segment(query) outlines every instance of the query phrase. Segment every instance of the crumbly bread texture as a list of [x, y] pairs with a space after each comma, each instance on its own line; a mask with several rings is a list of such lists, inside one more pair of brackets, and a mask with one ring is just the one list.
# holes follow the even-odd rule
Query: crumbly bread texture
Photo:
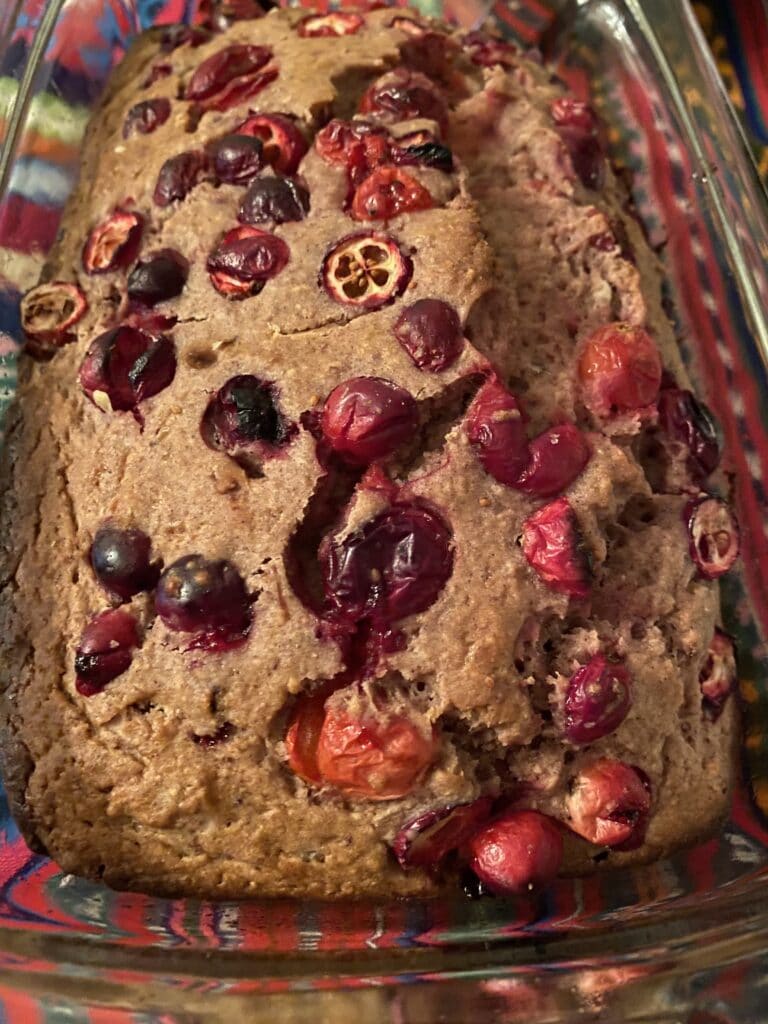
[[[580, 182], [549, 110], [563, 90], [543, 67], [519, 54], [491, 67], [475, 63], [456, 32], [439, 68], [429, 67], [450, 107], [445, 140], [454, 154], [454, 171], [414, 166], [411, 174], [432, 193], [434, 206], [371, 224], [350, 219], [346, 168], [322, 160], [311, 140], [330, 117], [352, 118], [366, 87], [383, 73], [414, 58], [414, 35], [401, 21], [409, 12], [376, 9], [352, 35], [305, 37], [296, 28], [307, 12], [273, 11], [261, 20], [237, 23], [201, 44], [164, 49], [157, 34], [141, 38], [120, 66], [86, 135], [79, 188], [70, 202], [44, 277], [79, 284], [89, 303], [72, 340], [47, 361], [22, 359], [18, 397], [7, 423], [2, 519], [3, 755], [10, 800], [28, 841], [70, 871], [122, 888], [210, 897], [430, 895], [445, 884], [427, 870], [402, 870], [389, 848], [404, 822], [431, 808], [524, 791], [526, 804], [568, 824], [568, 796], [581, 766], [606, 757], [640, 767], [650, 782], [652, 805], [645, 841], [637, 851], [607, 853], [567, 832], [564, 872], [583, 873], [602, 866], [648, 861], [713, 829], [727, 806], [736, 723], [732, 699], [717, 718], [703, 714], [699, 678], [718, 617], [717, 585], [699, 577], [688, 551], [683, 494], [654, 492], [637, 453], [642, 422], [599, 423], [580, 402], [576, 368], [578, 345], [600, 326], [617, 321], [647, 328], [677, 380], [685, 379], [671, 327], [661, 308], [659, 266], [627, 208], [627, 195], [606, 164], [599, 192]], [[384, 377], [416, 397], [420, 420], [412, 443], [385, 464], [386, 475], [413, 500], [437, 510], [451, 531], [453, 570], [431, 606], [396, 623], [401, 636], [356, 693], [387, 692], [388, 705], [417, 712], [439, 738], [431, 766], [404, 797], [373, 801], [305, 781], [289, 766], [285, 736], [296, 702], [344, 670], [342, 645], [318, 629], [318, 617], [297, 592], [287, 555], [327, 474], [311, 418], [337, 384], [356, 376]], [[93, 536], [105, 521], [144, 530], [165, 567], [191, 552], [235, 565], [255, 603], [247, 640], [220, 651], [201, 650], [156, 615], [151, 591], [122, 606], [138, 620], [141, 638], [127, 670], [90, 697], [77, 692], [74, 659], [86, 622], [112, 605], [88, 563]], [[297, 173], [311, 196], [309, 213], [300, 221], [265, 226], [289, 245], [290, 262], [257, 293], [239, 301], [214, 290], [205, 263], [224, 233], [235, 226], [246, 186], [201, 181], [181, 200], [159, 207], [152, 197], [164, 161], [232, 132], [253, 110], [290, 115], [310, 145]], [[468, 443], [462, 414], [489, 362], [526, 407], [530, 437], [561, 420], [576, 421], [589, 437], [590, 461], [566, 491], [593, 567], [591, 596], [577, 600], [549, 587], [527, 563], [519, 543], [523, 521], [545, 502], [494, 480]], [[144, 216], [140, 255], [172, 247], [190, 263], [182, 295], [159, 305], [177, 353], [173, 383], [141, 403], [141, 418], [90, 401], [78, 383], [78, 371], [93, 338], [126, 318], [126, 268], [89, 276], [81, 264], [85, 236], [119, 207]], [[199, 424], [212, 397], [230, 378], [243, 373], [274, 383], [281, 413], [298, 427], [285, 451], [251, 471], [203, 441]], [[319, 277], [325, 254], [338, 240], [360, 230], [394, 237], [413, 264], [410, 282], [395, 300], [372, 311], [334, 301]], [[578, 666], [605, 649], [623, 661], [632, 679], [632, 705], [617, 729], [591, 745], [568, 744], [561, 735], [563, 688]], [[269, 46], [278, 76], [257, 94], [224, 111], [198, 110], [183, 95], [193, 72], [204, 60], [234, 42]], [[438, 374], [417, 367], [392, 332], [404, 307], [429, 296], [453, 305], [468, 337], [457, 361]], [[386, 487], [368, 486], [358, 479], [324, 519], [321, 532], [348, 535], [372, 520], [392, 499]], [[168, 97], [171, 115], [151, 133], [122, 137], [126, 115], [138, 100]], [[435, 126], [423, 121], [388, 127], [399, 135]]]

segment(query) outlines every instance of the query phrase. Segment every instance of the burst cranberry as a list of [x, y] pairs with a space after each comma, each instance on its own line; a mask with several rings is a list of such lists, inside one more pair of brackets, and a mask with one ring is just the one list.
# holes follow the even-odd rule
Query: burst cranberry
[[155, 395], [171, 383], [177, 370], [174, 342], [166, 336], [152, 337], [143, 331], [127, 326], [120, 326], [102, 334], [92, 342], [80, 367], [79, 378], [81, 386], [90, 399], [103, 411], [108, 411], [108, 407], [115, 411], [135, 410], [139, 403]]
[[433, 604], [451, 575], [453, 564], [450, 529], [437, 513], [417, 505], [399, 504], [391, 507], [353, 533], [336, 542], [329, 538], [324, 542], [319, 553], [326, 597], [330, 617], [352, 623], [368, 617], [376, 624], [387, 624], [425, 610]]
[[584, 342], [579, 359], [578, 368], [584, 403], [590, 411], [600, 418], [607, 418], [617, 413], [629, 412], [653, 404], [659, 393], [662, 370], [661, 360], [655, 343], [642, 328], [615, 322], [598, 329]]
[[293, 438], [297, 428], [281, 412], [278, 406], [275, 386], [252, 375], [239, 375], [229, 379], [208, 404], [201, 423], [201, 433], [208, 447], [231, 454], [243, 449], [248, 449], [262, 458], [271, 458]]
[[253, 225], [271, 222], [277, 224], [303, 220], [309, 210], [310, 198], [307, 189], [292, 179], [276, 175], [259, 178], [251, 184], [239, 208], [238, 217], [239, 222]]
[[411, 260], [403, 254], [394, 239], [378, 233], [360, 233], [344, 237], [331, 248], [324, 259], [321, 271], [321, 280], [326, 291], [332, 299], [342, 304], [371, 309], [379, 308], [391, 302], [404, 291], [410, 281], [413, 269]]
[[178, 559], [163, 572], [158, 583], [155, 600], [156, 612], [170, 630], [229, 637], [246, 633], [252, 619], [251, 604], [243, 579], [231, 563], [224, 560], [211, 561], [198, 554], [191, 554]]
[[471, 60], [479, 66], [487, 67], [500, 66], [509, 69], [515, 66], [516, 47], [481, 31], [474, 31], [465, 35], [462, 40], [463, 47], [468, 51]]
[[404, 145], [406, 139], [400, 139], [398, 144], [402, 147], [400, 153], [396, 154], [397, 162], [403, 164], [415, 164], [437, 169], [447, 173], [453, 172], [454, 167], [452, 151], [447, 147], [433, 141], [419, 141]]
[[133, 649], [140, 643], [136, 619], [125, 610], [110, 610], [97, 615], [85, 627], [75, 655], [76, 690], [83, 696], [90, 697], [102, 691], [107, 684], [126, 671], [130, 667]]
[[603, 147], [599, 137], [598, 121], [590, 107], [586, 104], [569, 97], [561, 97], [551, 104], [550, 111], [558, 133], [569, 153], [574, 171], [586, 188], [597, 190], [602, 188], [605, 178], [605, 161]]
[[348, 121], [333, 119], [316, 135], [315, 144], [318, 153], [323, 160], [331, 165], [347, 167], [352, 185], [359, 184], [376, 168], [395, 159], [396, 148], [387, 130], [364, 120]]
[[576, 514], [566, 498], [560, 498], [542, 507], [523, 522], [522, 543], [524, 556], [540, 578], [551, 588], [574, 597], [585, 597], [590, 591], [589, 564], [584, 552]]
[[133, 595], [153, 588], [159, 575], [159, 568], [150, 562], [151, 540], [143, 531], [133, 528], [122, 529], [106, 523], [97, 530], [90, 549], [90, 560], [95, 576], [104, 588], [123, 601], [129, 600]]
[[161, 302], [166, 301], [181, 294], [187, 280], [189, 265], [182, 255], [173, 249], [164, 249], [141, 261], [134, 266], [127, 279], [127, 292], [130, 299], [143, 305], [152, 307]]
[[392, 844], [393, 853], [403, 870], [417, 868], [435, 869], [448, 853], [459, 848], [474, 834], [490, 813], [492, 802], [490, 797], [482, 797], [472, 803], [454, 804], [432, 809], [419, 815], [405, 824], [398, 832]]
[[90, 233], [83, 249], [82, 260], [85, 271], [90, 274], [98, 274], [108, 272], [128, 265], [136, 256], [141, 239], [143, 228], [143, 220], [139, 214], [117, 208], [106, 220], [93, 228]]
[[183, 200], [192, 189], [207, 175], [209, 170], [207, 158], [204, 153], [197, 151], [187, 151], [166, 160], [160, 170], [153, 194], [154, 203], [161, 207], [165, 207], [176, 201]]
[[586, 466], [591, 456], [591, 451], [585, 435], [573, 424], [565, 423], [549, 429], [532, 440], [529, 446], [530, 461], [512, 486], [533, 497], [544, 498], [554, 496], [572, 484]]
[[398, 122], [424, 118], [435, 121], [440, 127], [442, 133], [446, 132], [448, 120], [448, 106], [434, 83], [424, 74], [401, 67], [388, 72], [375, 81], [363, 95], [359, 108], [361, 113], [370, 114], [385, 122]]
[[569, 680], [564, 702], [564, 732], [567, 739], [574, 743], [585, 744], [595, 741], [614, 731], [625, 718], [631, 704], [630, 685], [630, 676], [624, 664], [615, 660], [610, 661], [601, 653], [591, 658], [587, 664], [580, 667]]
[[76, 334], [72, 329], [86, 313], [88, 305], [85, 295], [78, 286], [68, 282], [54, 281], [37, 286], [25, 294], [20, 307], [22, 328], [27, 338], [27, 349], [34, 355], [43, 356], [51, 354], [57, 349], [75, 340]]
[[556, 878], [562, 862], [563, 840], [559, 826], [550, 818], [532, 809], [506, 812], [481, 828], [469, 841], [468, 848], [471, 855], [470, 866], [485, 886], [498, 895], [520, 894], [543, 888]]
[[431, 208], [433, 204], [430, 192], [406, 172], [396, 167], [380, 167], [368, 176], [356, 190], [351, 203], [351, 215], [358, 220], [388, 220], [402, 213], [411, 212]]
[[171, 103], [166, 97], [158, 97], [136, 103], [128, 112], [123, 127], [123, 138], [127, 139], [136, 133], [144, 135], [150, 134], [167, 121], [171, 112]]
[[641, 846], [644, 840], [651, 804], [651, 788], [647, 777], [637, 769], [622, 762], [608, 759], [601, 759], [582, 769], [576, 778], [567, 802], [570, 828], [592, 843], [621, 850], [631, 850]]
[[335, 451], [350, 462], [364, 464], [389, 456], [413, 437], [419, 422], [418, 408], [414, 399], [408, 392], [389, 381], [374, 377], [357, 377], [338, 385], [327, 398], [323, 410], [321, 422], [324, 437]]
[[514, 486], [530, 460], [524, 415], [517, 401], [496, 378], [492, 378], [484, 383], [477, 393], [466, 414], [465, 425], [466, 434], [474, 451], [485, 470], [498, 481], [508, 486]]
[[707, 495], [702, 495], [688, 502], [684, 511], [684, 518], [688, 529], [690, 554], [700, 573], [706, 579], [716, 579], [730, 570], [738, 557], [740, 548], [740, 533], [738, 524], [732, 511], [726, 502], [719, 498]]
[[708, 651], [706, 658], [699, 675], [699, 685], [701, 690], [703, 707], [713, 722], [719, 717], [728, 698], [735, 689], [737, 677], [735, 655], [735, 646], [732, 638], [716, 627]]
[[279, 74], [277, 67], [271, 66], [261, 71], [236, 78], [222, 89], [206, 99], [192, 104], [188, 116], [188, 130], [194, 130], [200, 119], [206, 111], [212, 110], [221, 112], [229, 110], [253, 98], [261, 92], [277, 78]]
[[308, 147], [305, 138], [292, 119], [283, 114], [253, 114], [236, 129], [237, 134], [250, 136], [261, 139], [265, 161], [281, 174], [290, 175], [295, 173]]
[[453, 364], [461, 354], [464, 344], [463, 332], [458, 314], [454, 307], [438, 299], [421, 299], [404, 309], [393, 327], [394, 335], [417, 367], [429, 372], [440, 372]]
[[269, 280], [279, 274], [287, 265], [290, 255], [287, 244], [279, 237], [256, 228], [244, 225], [227, 231], [208, 259], [207, 268], [212, 284], [219, 293], [227, 297], [239, 299], [258, 294]]
[[266, 47], [242, 44], [232, 44], [209, 57], [200, 64], [188, 82], [185, 93], [186, 98], [192, 100], [205, 100], [220, 92], [236, 79], [254, 74], [267, 64], [272, 55], [271, 50]]
[[364, 19], [356, 13], [336, 11], [325, 15], [310, 15], [298, 23], [298, 34], [302, 37], [325, 37], [342, 36], [355, 34], [364, 26]]
[[232, 184], [247, 184], [260, 170], [264, 164], [263, 145], [259, 139], [245, 134], [228, 134], [209, 143], [206, 147], [207, 161], [217, 182]]
[[658, 399], [659, 425], [670, 440], [682, 445], [687, 454], [688, 468], [695, 481], [702, 482], [717, 468], [720, 460], [720, 447], [716, 423], [708, 407], [697, 399], [690, 391], [671, 387], [663, 387]]

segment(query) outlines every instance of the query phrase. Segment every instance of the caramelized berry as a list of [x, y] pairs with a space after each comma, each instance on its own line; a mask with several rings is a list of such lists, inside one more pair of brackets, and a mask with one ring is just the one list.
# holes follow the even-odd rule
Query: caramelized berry
[[85, 627], [75, 655], [76, 690], [83, 696], [90, 697], [102, 691], [107, 684], [126, 671], [130, 667], [133, 649], [140, 643], [136, 619], [126, 611], [118, 609], [103, 612], [94, 617]]
[[251, 375], [237, 375], [226, 382], [208, 404], [201, 425], [201, 433], [208, 447], [232, 454], [244, 449], [254, 451], [262, 458], [272, 457], [289, 442], [296, 432], [296, 427], [280, 411], [277, 401], [277, 392], [274, 385]]
[[217, 182], [232, 184], [247, 184], [261, 169], [264, 164], [263, 145], [259, 139], [245, 134], [228, 134], [209, 143], [206, 147], [207, 162]]
[[139, 403], [161, 391], [171, 383], [177, 369], [174, 342], [166, 336], [152, 337], [143, 331], [127, 326], [119, 326], [97, 337], [88, 349], [79, 371], [80, 384], [87, 395], [103, 412], [110, 408], [115, 411], [135, 410]]
[[251, 184], [239, 208], [238, 217], [239, 222], [253, 225], [270, 222], [276, 224], [303, 220], [309, 209], [309, 193], [304, 187], [292, 179], [276, 175], [259, 178]]
[[372, 172], [355, 191], [351, 205], [351, 216], [358, 220], [387, 220], [404, 213], [427, 209], [433, 206], [432, 198], [428, 190], [404, 171], [396, 167], [380, 167]]
[[388, 457], [402, 445], [413, 438], [419, 420], [417, 403], [408, 392], [389, 381], [374, 377], [356, 377], [338, 385], [325, 400], [321, 421], [324, 437], [335, 451], [350, 462], [364, 464]]
[[143, 229], [143, 220], [139, 214], [117, 208], [105, 221], [92, 228], [84, 247], [82, 256], [83, 266], [86, 272], [90, 274], [105, 273], [128, 265], [136, 256], [139, 246]]
[[210, 636], [234, 636], [247, 632], [251, 619], [251, 603], [242, 578], [233, 565], [225, 560], [208, 560], [196, 553], [179, 558], [163, 572], [158, 582], [155, 603], [157, 613], [168, 628], [175, 631], [201, 633]]
[[646, 775], [638, 769], [622, 762], [608, 759], [601, 759], [581, 770], [577, 776], [567, 802], [570, 828], [592, 843], [620, 850], [633, 850], [643, 844], [651, 805], [651, 787]]
[[25, 293], [20, 306], [22, 328], [27, 338], [27, 348], [33, 355], [44, 356], [51, 354], [57, 349], [75, 340], [76, 335], [72, 329], [86, 313], [88, 304], [84, 293], [76, 284], [60, 281], [52, 281], [38, 286]]
[[607, 418], [618, 413], [630, 412], [655, 402], [659, 393], [662, 371], [661, 359], [655, 344], [649, 335], [641, 328], [621, 323], [613, 323], [598, 329], [584, 342], [578, 364], [584, 405], [599, 418]]
[[454, 363], [461, 353], [464, 345], [464, 339], [460, 319], [454, 307], [439, 299], [421, 299], [404, 309], [393, 327], [394, 335], [417, 367], [429, 372], [440, 372]]
[[563, 840], [559, 826], [550, 818], [532, 809], [506, 812], [481, 828], [469, 841], [468, 848], [471, 855], [470, 866], [486, 887], [498, 895], [520, 894], [543, 888], [556, 878], [562, 862]]
[[272, 113], [251, 115], [236, 130], [237, 134], [251, 136], [259, 139], [262, 143], [265, 162], [280, 174], [291, 175], [295, 173], [308, 147], [305, 138], [292, 119], [286, 115]]
[[408, 286], [413, 270], [411, 260], [403, 254], [395, 240], [381, 233], [360, 233], [347, 236], [334, 245], [324, 259], [321, 271], [321, 280], [329, 296], [339, 303], [367, 309], [379, 308], [393, 301]]
[[136, 594], [153, 588], [159, 575], [159, 568], [150, 562], [151, 540], [142, 530], [134, 528], [122, 529], [108, 523], [97, 529], [90, 550], [90, 562], [95, 575], [103, 587], [121, 600], [126, 601]]
[[224, 296], [239, 299], [258, 294], [269, 280], [279, 274], [285, 267], [290, 257], [288, 246], [281, 238], [256, 228], [245, 225], [228, 230], [207, 260], [207, 269], [214, 288]]
[[137, 103], [128, 111], [123, 127], [123, 138], [127, 139], [136, 133], [144, 135], [150, 134], [167, 121], [171, 112], [171, 103], [166, 97], [158, 97]]
[[566, 498], [560, 498], [542, 507], [523, 522], [522, 544], [524, 556], [540, 578], [551, 588], [574, 597], [585, 597], [590, 591], [589, 564], [583, 550], [576, 514]]
[[[406, 164], [413, 163], [432, 168], [448, 173], [452, 172], [454, 167], [452, 150], [434, 141], [424, 141], [404, 146], [397, 158], [399, 163]], [[406, 140], [401, 139], [399, 140], [401, 147]]]
[[609, 660], [601, 653], [591, 658], [589, 662], [578, 669], [569, 681], [565, 696], [564, 707], [565, 725], [564, 732], [567, 739], [576, 744], [588, 744], [614, 731], [625, 718], [631, 703], [629, 674], [623, 663], [617, 660]]
[[684, 518], [688, 529], [690, 554], [698, 569], [701, 576], [709, 580], [718, 578], [730, 570], [738, 557], [740, 548], [740, 532], [735, 516], [726, 502], [714, 496], [702, 495], [688, 502], [684, 511]]
[[163, 249], [136, 264], [127, 278], [127, 294], [132, 300], [146, 306], [152, 307], [161, 302], [166, 301], [181, 294], [187, 280], [189, 265], [182, 255], [173, 249]]

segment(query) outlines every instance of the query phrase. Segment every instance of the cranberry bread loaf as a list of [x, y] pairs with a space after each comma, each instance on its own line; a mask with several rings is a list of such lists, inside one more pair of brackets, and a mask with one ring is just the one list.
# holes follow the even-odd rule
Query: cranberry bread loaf
[[737, 529], [726, 504], [704, 490], [720, 454], [711, 418], [691, 394], [660, 298], [659, 268], [604, 157], [594, 116], [533, 59], [480, 32], [462, 36], [402, 9], [325, 15], [279, 10], [216, 34], [180, 29], [142, 37], [118, 71], [85, 140], [81, 178], [42, 282], [21, 304], [28, 345], [7, 430], [3, 525], [3, 759], [8, 794], [27, 839], [67, 870], [138, 890], [208, 896], [433, 894], [468, 869], [494, 892], [517, 892], [564, 874], [650, 860], [713, 829], [727, 806], [736, 731], [732, 642], [718, 628], [717, 582], [737, 556]]

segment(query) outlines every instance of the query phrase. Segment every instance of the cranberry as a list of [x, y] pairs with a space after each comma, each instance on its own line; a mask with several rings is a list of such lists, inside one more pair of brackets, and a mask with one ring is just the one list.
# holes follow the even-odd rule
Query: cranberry
[[209, 169], [207, 159], [204, 153], [197, 151], [187, 151], [166, 160], [160, 170], [153, 194], [154, 203], [161, 207], [165, 207], [176, 201], [183, 200], [187, 195], [208, 173]]
[[75, 655], [76, 690], [83, 696], [90, 697], [102, 691], [107, 684], [126, 671], [130, 667], [133, 649], [140, 643], [136, 619], [125, 610], [109, 610], [96, 615], [85, 627]]
[[174, 249], [163, 249], [136, 264], [128, 276], [127, 283], [127, 292], [130, 299], [143, 305], [152, 307], [159, 303], [178, 296], [182, 291], [186, 283], [189, 267], [188, 262]]
[[419, 421], [418, 407], [414, 399], [408, 392], [389, 381], [375, 377], [356, 377], [338, 385], [327, 398], [323, 410], [321, 422], [324, 437], [334, 450], [350, 462], [364, 464], [390, 456], [402, 445], [413, 438]]
[[396, 167], [380, 167], [371, 173], [355, 191], [351, 205], [351, 216], [358, 220], [388, 220], [402, 213], [427, 209], [433, 206], [432, 198], [428, 190], [406, 172]]
[[263, 458], [272, 457], [293, 438], [297, 428], [281, 412], [278, 406], [275, 386], [252, 375], [239, 375], [229, 379], [208, 404], [201, 423], [201, 434], [206, 444], [213, 449], [224, 451], [231, 454], [243, 449], [248, 449]]
[[161, 39], [161, 49], [165, 52], [170, 52], [188, 43], [193, 49], [212, 39], [212, 32], [200, 26], [192, 26], [185, 24], [174, 24], [163, 27]]
[[108, 523], [97, 529], [90, 550], [90, 560], [93, 571], [101, 585], [121, 600], [126, 601], [136, 594], [153, 588], [159, 575], [159, 568], [150, 562], [151, 540], [145, 533], [135, 528], [122, 529]]
[[307, 16], [298, 23], [298, 34], [302, 37], [325, 37], [342, 36], [356, 34], [364, 25], [364, 20], [359, 14], [337, 11], [324, 15], [320, 14]]
[[684, 512], [684, 519], [688, 529], [690, 554], [702, 577], [710, 580], [719, 578], [730, 570], [738, 557], [740, 548], [740, 532], [735, 516], [726, 502], [719, 498], [708, 495], [702, 495], [687, 502]]
[[435, 869], [449, 852], [458, 848], [475, 833], [483, 821], [489, 816], [492, 804], [491, 797], [482, 797], [472, 803], [454, 804], [431, 809], [410, 820], [398, 832], [392, 844], [393, 853], [403, 870], [417, 868]]
[[647, 776], [638, 769], [622, 762], [608, 759], [601, 759], [581, 770], [576, 778], [567, 803], [571, 829], [592, 843], [622, 850], [631, 850], [641, 846], [644, 840], [651, 804], [651, 788]]
[[214, 288], [224, 296], [239, 299], [258, 294], [263, 288], [268, 280], [277, 275], [284, 269], [290, 257], [288, 246], [282, 238], [253, 227], [245, 225], [228, 230], [207, 260], [207, 269]]
[[388, 624], [425, 610], [433, 604], [451, 575], [453, 564], [450, 529], [436, 512], [411, 504], [398, 504], [389, 508], [355, 532], [336, 542], [326, 537], [319, 553], [326, 597], [330, 618], [354, 623], [369, 617], [375, 624]]
[[[433, 141], [426, 141], [404, 146], [397, 156], [398, 163], [405, 164], [413, 163], [436, 169], [448, 173], [452, 172], [454, 168], [452, 151], [447, 147]], [[400, 146], [405, 141], [401, 139]]]
[[563, 840], [559, 826], [550, 818], [532, 809], [506, 812], [481, 828], [470, 840], [468, 846], [471, 856], [470, 866], [486, 887], [498, 895], [520, 894], [543, 888], [556, 878], [562, 862]]
[[225, 722], [211, 734], [192, 734], [191, 738], [195, 744], [206, 749], [210, 749], [232, 738], [236, 730], [235, 726], [231, 723]]
[[20, 310], [22, 328], [27, 338], [27, 348], [33, 355], [44, 356], [51, 354], [57, 349], [75, 340], [76, 334], [72, 329], [84, 316], [88, 308], [87, 300], [82, 290], [75, 284], [61, 281], [51, 281], [37, 286], [26, 293], [21, 302]]
[[141, 215], [122, 209], [115, 209], [107, 219], [93, 228], [90, 233], [83, 249], [82, 260], [85, 271], [89, 274], [98, 274], [108, 272], [128, 265], [135, 258], [140, 244], [143, 228], [143, 221]]
[[352, 186], [359, 184], [377, 167], [392, 162], [398, 150], [386, 129], [366, 121], [360, 120], [352, 122], [334, 119], [316, 135], [315, 144], [318, 153], [323, 160], [332, 165], [347, 167]]
[[217, 52], [202, 62], [197, 68], [188, 82], [185, 93], [186, 98], [192, 100], [206, 100], [223, 90], [233, 81], [242, 77], [252, 75], [268, 63], [272, 55], [271, 50], [266, 47], [243, 44], [233, 44]]
[[526, 519], [523, 524], [522, 543], [524, 556], [540, 578], [551, 588], [574, 597], [584, 597], [589, 593], [590, 587], [588, 560], [583, 550], [576, 514], [566, 498], [560, 498], [542, 507]]
[[471, 60], [479, 66], [486, 67], [499, 66], [509, 69], [514, 68], [517, 49], [513, 45], [478, 30], [466, 34], [462, 40], [462, 45], [468, 52]]
[[558, 133], [569, 153], [574, 171], [586, 188], [597, 190], [602, 189], [605, 178], [605, 163], [603, 147], [599, 137], [599, 126], [595, 114], [587, 104], [566, 96], [553, 101], [550, 108], [551, 114]]
[[388, 122], [398, 122], [424, 118], [437, 122], [443, 135], [447, 129], [448, 119], [448, 110], [446, 102], [433, 82], [425, 74], [400, 67], [386, 73], [376, 80], [363, 95], [359, 108], [361, 113], [372, 114], [380, 120]]
[[167, 121], [171, 112], [171, 103], [166, 97], [158, 97], [137, 103], [129, 110], [123, 125], [123, 138], [127, 139], [137, 133], [145, 135], [150, 134]]
[[319, 737], [325, 718], [325, 703], [332, 689], [330, 685], [325, 685], [315, 692], [301, 697], [298, 702], [291, 718], [285, 739], [289, 765], [292, 771], [310, 784], [318, 785], [322, 782], [316, 756]]
[[262, 142], [257, 138], [243, 134], [228, 134], [209, 143], [206, 147], [207, 160], [217, 182], [232, 184], [247, 184], [261, 169], [264, 163]]
[[600, 653], [591, 658], [587, 664], [580, 667], [569, 680], [564, 702], [565, 727], [564, 732], [567, 739], [574, 743], [585, 744], [595, 741], [614, 731], [624, 719], [631, 705], [630, 676], [623, 663], [616, 660], [609, 661], [604, 654]]
[[273, 113], [252, 115], [235, 129], [237, 134], [251, 136], [257, 138], [262, 142], [264, 159], [276, 171], [282, 174], [290, 175], [295, 173], [308, 147], [305, 138], [292, 119], [285, 115]]
[[720, 447], [716, 423], [709, 409], [688, 390], [682, 390], [675, 387], [662, 387], [658, 400], [659, 424], [664, 433], [673, 441], [682, 445], [688, 454], [688, 467], [694, 479], [702, 483], [717, 467], [720, 460]]
[[173, 72], [173, 68], [168, 62], [156, 62], [151, 65], [149, 73], [142, 83], [142, 88], [147, 88], [156, 82], [170, 76]]
[[530, 461], [512, 486], [531, 496], [541, 498], [551, 497], [567, 488], [581, 473], [591, 457], [591, 451], [585, 435], [573, 424], [565, 423], [546, 430], [531, 441], [529, 447]]
[[405, 308], [394, 325], [393, 333], [416, 366], [428, 372], [440, 372], [453, 364], [461, 354], [464, 344], [463, 332], [458, 314], [454, 307], [440, 300], [427, 298], [420, 300]]
[[310, 199], [308, 190], [290, 178], [275, 175], [259, 178], [251, 184], [239, 208], [238, 217], [239, 222], [253, 225], [270, 222], [276, 224], [303, 220], [309, 209]]
[[415, 38], [420, 38], [427, 32], [427, 28], [414, 19], [409, 17], [399, 16], [394, 18], [389, 24], [388, 28], [396, 29], [405, 33]]
[[380, 233], [361, 233], [345, 236], [331, 248], [324, 259], [321, 271], [321, 280], [328, 295], [339, 303], [367, 309], [379, 308], [391, 302], [404, 291], [410, 281], [413, 269], [412, 262], [400, 249], [394, 239]]
[[194, 129], [202, 116], [207, 110], [226, 111], [253, 98], [261, 92], [277, 78], [279, 73], [276, 67], [270, 66], [261, 71], [239, 77], [234, 79], [222, 89], [203, 101], [192, 104], [189, 116], [190, 130]]
[[496, 378], [491, 378], [479, 389], [466, 414], [465, 425], [466, 434], [474, 451], [485, 470], [498, 481], [508, 486], [514, 486], [530, 460], [524, 414], [517, 401]]
[[699, 675], [699, 684], [702, 695], [702, 705], [712, 721], [716, 720], [722, 712], [725, 702], [736, 687], [736, 676], [735, 646], [732, 638], [716, 627], [708, 649], [708, 653]]
[[157, 586], [155, 602], [156, 612], [170, 630], [205, 634], [210, 637], [243, 635], [249, 628], [252, 616], [250, 599], [241, 576], [230, 562], [223, 560], [210, 561], [198, 554], [190, 554], [177, 560], [162, 573]]
[[584, 403], [590, 411], [600, 418], [606, 418], [617, 413], [629, 412], [653, 403], [658, 396], [662, 370], [661, 360], [655, 344], [644, 329], [626, 324], [614, 323], [600, 328], [587, 338], [581, 350], [578, 365]]
[[108, 404], [115, 411], [134, 410], [140, 402], [155, 395], [171, 383], [176, 372], [176, 356], [173, 341], [165, 336], [154, 338], [143, 331], [129, 326], [119, 326], [99, 336], [92, 342], [80, 367], [79, 376], [80, 383], [87, 396], [104, 412]]

